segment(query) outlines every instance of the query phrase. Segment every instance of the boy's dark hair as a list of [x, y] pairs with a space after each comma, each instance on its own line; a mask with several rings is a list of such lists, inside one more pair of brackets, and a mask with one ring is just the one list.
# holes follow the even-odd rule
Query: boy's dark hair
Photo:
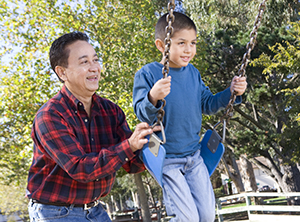
[[[172, 25], [173, 29], [173, 32], [171, 37], [178, 31], [179, 31], [183, 29], [194, 29], [197, 33], [197, 30], [195, 24], [189, 17], [184, 14], [178, 12], [174, 12], [175, 20]], [[155, 39], [159, 39], [163, 41], [164, 41], [165, 37], [166, 37], [165, 33], [165, 29], [168, 24], [166, 20], [166, 17], [168, 13], [167, 13], [160, 17], [160, 18], [157, 23], [155, 29]]]
[[75, 32], [68, 33], [63, 35], [55, 40], [52, 44], [49, 53], [49, 57], [51, 66], [53, 70], [56, 74], [61, 82], [64, 82], [57, 74], [55, 71], [55, 67], [57, 66], [68, 67], [68, 59], [70, 51], [71, 50], [66, 49], [68, 45], [72, 44], [76, 41], [80, 40], [84, 41], [89, 42], [89, 37], [84, 33], [75, 31]]

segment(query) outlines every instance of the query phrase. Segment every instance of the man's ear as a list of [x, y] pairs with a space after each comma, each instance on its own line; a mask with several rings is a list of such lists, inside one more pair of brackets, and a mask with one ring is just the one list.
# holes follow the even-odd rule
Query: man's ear
[[164, 54], [165, 48], [164, 42], [162, 40], [158, 39], [156, 39], [155, 42], [155, 44], [158, 50], [163, 54]]
[[61, 80], [66, 81], [67, 79], [65, 72], [66, 70], [64, 67], [60, 66], [56, 66], [55, 69], [56, 74], [58, 75]]

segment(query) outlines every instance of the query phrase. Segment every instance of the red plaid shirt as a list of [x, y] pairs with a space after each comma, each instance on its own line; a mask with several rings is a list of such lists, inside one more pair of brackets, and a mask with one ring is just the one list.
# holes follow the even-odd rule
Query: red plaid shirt
[[64, 85], [60, 92], [46, 103], [38, 112], [33, 123], [32, 133], [31, 136], [34, 142], [33, 157], [33, 161], [29, 171], [27, 191], [27, 197], [43, 202], [56, 202], [74, 204], [83, 204], [92, 202], [109, 193], [114, 183], [116, 171], [123, 167], [128, 173], [136, 173], [145, 170], [143, 163], [139, 160], [139, 152], [133, 153], [130, 147], [127, 139], [131, 133], [123, 112], [116, 104], [95, 94], [93, 95], [92, 100], [91, 114], [90, 119], [85, 111], [82, 103], [73, 96]]

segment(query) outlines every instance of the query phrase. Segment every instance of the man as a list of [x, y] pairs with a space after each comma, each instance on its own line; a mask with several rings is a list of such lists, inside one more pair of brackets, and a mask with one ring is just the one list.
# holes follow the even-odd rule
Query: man
[[55, 40], [51, 46], [49, 55], [52, 68], [64, 84], [61, 90], [45, 104], [41, 108], [34, 119], [31, 136], [34, 142], [33, 161], [29, 171], [27, 191], [27, 195], [30, 200], [29, 207], [29, 213], [31, 221], [78, 221], [111, 221], [108, 215], [99, 203], [99, 198], [109, 194], [114, 182], [116, 171], [122, 166], [128, 173], [138, 173], [145, 169], [143, 164], [139, 159], [139, 151], [147, 141], [145, 136], [154, 132], [147, 123], [141, 123], [136, 126], [136, 130], [132, 133], [129, 128], [123, 111], [115, 104], [108, 100], [100, 97], [95, 92], [98, 88], [101, 69], [98, 57], [94, 49], [89, 43], [89, 39], [86, 34], [79, 32], [72, 32], [64, 35]]

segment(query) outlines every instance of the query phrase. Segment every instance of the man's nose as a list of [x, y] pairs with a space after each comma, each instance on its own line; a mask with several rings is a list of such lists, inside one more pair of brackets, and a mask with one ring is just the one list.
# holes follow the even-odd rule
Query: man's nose
[[101, 65], [98, 63], [92, 63], [90, 66], [89, 70], [93, 72], [95, 72], [99, 70], [100, 70], [101, 73]]

